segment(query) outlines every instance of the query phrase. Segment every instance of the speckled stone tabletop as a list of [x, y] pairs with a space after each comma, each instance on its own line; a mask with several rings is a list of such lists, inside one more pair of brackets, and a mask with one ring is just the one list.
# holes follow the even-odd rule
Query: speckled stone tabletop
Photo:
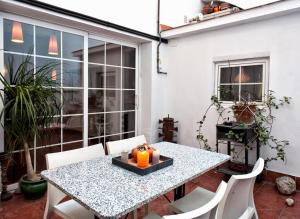
[[151, 145], [160, 150], [161, 154], [175, 159], [173, 165], [145, 176], [141, 176], [112, 164], [111, 156], [107, 156], [98, 159], [86, 161], [65, 166], [50, 170], [46, 170], [41, 173], [44, 178], [87, 208], [100, 218], [117, 218], [128, 213], [141, 206], [202, 174], [227, 161], [230, 157], [227, 155], [207, 151], [182, 145], [164, 142]]

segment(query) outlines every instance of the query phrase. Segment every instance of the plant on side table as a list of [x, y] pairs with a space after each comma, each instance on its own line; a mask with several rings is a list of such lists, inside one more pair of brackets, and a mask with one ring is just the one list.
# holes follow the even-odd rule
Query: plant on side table
[[4, 107], [1, 109], [0, 116], [4, 130], [5, 138], [5, 149], [8, 154], [12, 155], [15, 150], [24, 150], [26, 164], [27, 170], [27, 174], [20, 179], [20, 187], [26, 198], [33, 199], [41, 197], [44, 193], [46, 191], [47, 185], [46, 181], [38, 174], [34, 171], [30, 153], [30, 144], [34, 142], [34, 138], [40, 134], [43, 129], [50, 127], [54, 117], [61, 107], [58, 105], [56, 95], [58, 91], [54, 88], [57, 84], [51, 75], [54, 64], [49, 64], [35, 68], [31, 60], [32, 56], [28, 55], [17, 68], [15, 72], [13, 70], [14, 60], [9, 60], [8, 70], [7, 74], [0, 74], [0, 82], [2, 83], [1, 98]]
[[[284, 96], [283, 98], [279, 99], [274, 96], [274, 91], [269, 90], [264, 99], [265, 100], [259, 107], [253, 102], [249, 100], [244, 100], [240, 102], [235, 102], [231, 107], [227, 108], [219, 100], [217, 96], [211, 96], [211, 103], [205, 112], [202, 118], [199, 122], [199, 128], [197, 131], [197, 139], [199, 143], [201, 148], [208, 150], [213, 150], [211, 146], [208, 143], [208, 139], [204, 136], [203, 131], [203, 126], [207, 118], [207, 115], [210, 109], [215, 108], [218, 114], [218, 118], [217, 123], [219, 124], [221, 119], [223, 123], [228, 123], [227, 119], [229, 114], [233, 115], [236, 119], [235, 123], [239, 126], [246, 126], [250, 124], [255, 126], [255, 139], [258, 139], [261, 145], [266, 146], [270, 148], [275, 151], [275, 155], [270, 157], [265, 158], [266, 165], [269, 161], [279, 160], [285, 161], [285, 149], [289, 144], [289, 140], [280, 140], [272, 135], [272, 129], [275, 118], [273, 111], [278, 109], [283, 106], [290, 103], [291, 97]], [[226, 135], [228, 139], [232, 139], [236, 141], [236, 142], [240, 142], [243, 137], [239, 134], [229, 131]], [[251, 140], [246, 147], [251, 149]]]

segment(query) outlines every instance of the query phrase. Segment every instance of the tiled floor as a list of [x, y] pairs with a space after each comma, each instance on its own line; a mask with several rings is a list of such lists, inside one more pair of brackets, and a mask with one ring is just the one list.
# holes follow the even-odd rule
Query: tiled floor
[[[263, 183], [256, 184], [254, 193], [256, 206], [260, 219], [300, 219], [300, 191], [291, 196], [284, 196], [279, 194], [273, 184], [269, 182], [261, 182]], [[13, 199], [9, 201], [0, 203], [0, 219], [42, 219], [44, 208], [46, 201], [46, 196], [39, 200], [33, 201], [24, 200], [23, 195], [15, 195]], [[192, 191], [196, 186], [201, 186], [214, 192], [222, 179], [222, 175], [212, 171], [187, 184], [187, 192]], [[168, 202], [165, 197], [161, 197], [151, 202], [150, 207], [158, 213], [162, 215], [171, 214], [168, 210]], [[292, 196], [295, 200], [295, 204], [292, 208], [285, 205], [285, 199]], [[139, 209], [139, 218], [141, 218], [144, 212], [143, 209]], [[167, 194], [170, 200], [173, 198], [172, 192]], [[53, 215], [50, 219], [60, 219], [60, 217]]]

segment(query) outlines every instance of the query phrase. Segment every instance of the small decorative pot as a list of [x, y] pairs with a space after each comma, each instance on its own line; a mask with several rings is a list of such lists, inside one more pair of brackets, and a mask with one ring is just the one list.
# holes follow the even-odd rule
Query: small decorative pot
[[27, 180], [27, 176], [25, 175], [21, 178], [20, 183], [20, 187], [22, 192], [27, 199], [34, 200], [42, 197], [46, 191], [47, 189], [47, 181], [44, 179], [43, 179], [36, 181], [31, 181]]
[[254, 104], [249, 104], [251, 105], [245, 104], [241, 105], [234, 105], [233, 108], [234, 115], [236, 119], [236, 121], [241, 123], [250, 124], [254, 121], [254, 115], [256, 111], [256, 105]]

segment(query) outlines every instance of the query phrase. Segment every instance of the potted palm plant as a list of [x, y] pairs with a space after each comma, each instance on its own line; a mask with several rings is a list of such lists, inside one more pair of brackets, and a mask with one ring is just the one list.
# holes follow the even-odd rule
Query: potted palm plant
[[39, 135], [43, 129], [49, 127], [53, 121], [53, 117], [57, 114], [59, 107], [56, 96], [57, 91], [55, 88], [56, 82], [51, 77], [51, 72], [53, 68], [53, 64], [49, 64], [35, 68], [31, 61], [31, 57], [29, 54], [17, 68], [17, 70], [13, 72], [14, 60], [10, 60], [8, 64], [8, 75], [0, 74], [0, 82], [2, 83], [1, 96], [3, 107], [0, 112], [0, 116], [4, 130], [5, 138], [5, 148], [6, 152], [12, 154], [13, 151], [23, 149], [27, 170], [27, 174], [21, 178], [20, 183], [21, 190], [27, 198], [34, 199], [43, 195], [47, 187], [46, 181], [42, 179], [40, 175], [35, 172], [32, 163], [30, 152], [30, 147], [35, 137]]

